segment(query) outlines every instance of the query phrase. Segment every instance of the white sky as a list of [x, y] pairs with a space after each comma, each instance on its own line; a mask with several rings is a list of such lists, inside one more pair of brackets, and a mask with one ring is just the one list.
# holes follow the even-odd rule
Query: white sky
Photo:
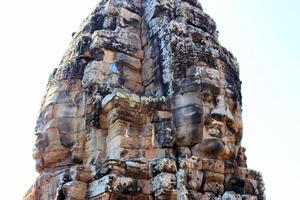
[[[299, 122], [300, 62], [300, 54], [298, 48], [300, 44], [300, 15], [298, 11], [300, 2], [296, 0], [287, 0], [283, 1], [275, 0], [201, 0], [202, 4], [206, 12], [216, 20], [220, 34], [220, 41], [226, 47], [238, 58], [241, 68], [241, 78], [243, 82], [243, 100], [244, 136], [243, 145], [247, 147], [248, 165], [252, 168], [263, 172], [267, 190], [267, 199], [275, 200], [290, 199], [297, 199], [300, 176], [300, 165], [299, 146], [300, 134], [298, 126]], [[34, 171], [34, 162], [31, 156], [34, 142], [34, 131], [35, 121], [49, 75], [59, 62], [70, 41], [72, 32], [76, 31], [80, 24], [95, 6], [97, 0], [53, 0], [49, 1], [33, 0], [22, 1], [18, 0], [5, 1], [0, 0], [0, 46], [1, 68], [0, 89], [1, 93], [0, 104], [1, 139], [0, 152], [1, 163], [0, 168], [2, 180], [0, 184], [1, 199], [17, 200], [22, 198], [27, 189], [33, 184], [37, 175]]]

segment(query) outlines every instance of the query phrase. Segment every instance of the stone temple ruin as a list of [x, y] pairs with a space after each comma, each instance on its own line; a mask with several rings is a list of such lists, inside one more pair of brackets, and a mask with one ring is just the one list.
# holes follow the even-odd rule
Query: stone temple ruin
[[247, 168], [245, 150], [241, 145], [243, 128], [241, 114], [241, 86], [238, 63], [231, 53], [219, 44], [215, 21], [204, 13], [198, 0], [101, 0], [96, 8], [82, 24], [78, 32], [73, 34], [70, 46], [59, 65], [50, 77], [37, 122], [36, 131], [37, 137], [33, 156], [36, 161], [36, 169], [40, 174], [35, 183], [24, 196], [25, 200], [160, 200], [265, 200], [264, 185], [261, 174]]

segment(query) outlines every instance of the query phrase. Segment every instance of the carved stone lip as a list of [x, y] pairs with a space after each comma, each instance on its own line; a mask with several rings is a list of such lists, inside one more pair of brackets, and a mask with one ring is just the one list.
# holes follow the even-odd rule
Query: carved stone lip
[[208, 133], [208, 135], [214, 138], [222, 138], [223, 134], [223, 133], [220, 127], [218, 126], [213, 126], [215, 127], [211, 127], [207, 129], [206, 128], [206, 132]]
[[222, 139], [214, 138], [210, 138], [208, 139], [204, 139], [201, 143], [197, 144], [193, 147], [193, 152], [196, 156], [214, 158], [226, 158], [228, 157], [230, 153], [230, 149], [227, 147]]
[[225, 132], [225, 126], [226, 126], [223, 122], [210, 117], [211, 118], [207, 118], [205, 122], [205, 128], [206, 136], [218, 139], [220, 139], [224, 136]]

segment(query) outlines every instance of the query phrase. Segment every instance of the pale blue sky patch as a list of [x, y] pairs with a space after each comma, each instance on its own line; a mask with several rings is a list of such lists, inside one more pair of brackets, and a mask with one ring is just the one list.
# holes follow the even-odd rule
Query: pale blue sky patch
[[114, 63], [110, 65], [110, 72], [113, 73], [117, 73], [118, 70], [117, 65], [118, 64]]

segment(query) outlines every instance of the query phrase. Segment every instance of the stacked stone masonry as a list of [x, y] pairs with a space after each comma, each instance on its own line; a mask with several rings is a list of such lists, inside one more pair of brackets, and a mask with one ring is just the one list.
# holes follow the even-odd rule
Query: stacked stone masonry
[[245, 150], [241, 145], [243, 128], [241, 114], [241, 83], [239, 79], [239, 66], [232, 54], [219, 44], [215, 21], [204, 13], [198, 0], [102, 0], [82, 24], [78, 32], [72, 34], [72, 41], [59, 66], [50, 77], [37, 122], [36, 131], [37, 137], [33, 156], [36, 161], [36, 169], [40, 174], [36, 181], [24, 197], [25, 200], [143, 200], [264, 200], [264, 185], [261, 174], [247, 168]]

